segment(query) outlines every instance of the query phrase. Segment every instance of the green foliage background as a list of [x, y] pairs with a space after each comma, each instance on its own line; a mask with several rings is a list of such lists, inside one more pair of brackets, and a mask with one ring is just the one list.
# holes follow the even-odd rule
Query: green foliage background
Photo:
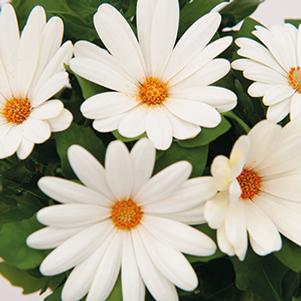
[[[51, 140], [40, 146], [36, 146], [32, 155], [26, 161], [20, 161], [13, 157], [0, 161], [0, 256], [5, 260], [0, 265], [0, 273], [14, 285], [22, 287], [24, 294], [40, 291], [41, 293], [50, 288], [53, 292], [45, 301], [60, 301], [61, 290], [68, 273], [52, 277], [43, 277], [37, 268], [48, 252], [33, 250], [26, 246], [25, 240], [28, 235], [41, 227], [36, 220], [35, 215], [40, 208], [55, 203], [39, 191], [36, 184], [39, 178], [45, 175], [53, 175], [74, 179], [75, 177], [67, 161], [66, 151], [69, 146], [75, 143], [83, 146], [103, 162], [107, 143], [115, 139], [124, 140], [131, 149], [134, 142], [123, 138], [118, 132], [111, 134], [99, 134], [92, 129], [91, 122], [85, 119], [79, 112], [80, 104], [88, 97], [105, 90], [70, 73], [72, 88], [60, 93], [59, 97], [64, 101], [65, 105], [74, 114], [74, 122], [67, 131], [53, 135]], [[207, 258], [188, 257], [195, 269], [199, 278], [199, 287], [192, 293], [179, 291], [180, 299], [186, 301], [301, 301], [301, 249], [284, 238], [282, 251], [261, 258], [249, 250], [245, 261], [241, 262], [236, 258], [230, 258], [219, 252]], [[239, 104], [234, 111], [224, 114], [222, 123], [215, 129], [204, 129], [195, 139], [184, 141], [174, 141], [169, 151], [157, 153], [156, 172], [173, 162], [183, 159], [190, 161], [193, 165], [193, 177], [209, 173], [209, 165], [216, 154], [229, 154], [233, 143], [238, 137], [259, 121], [265, 118], [265, 109], [258, 99], [251, 99], [246, 92], [250, 82], [242, 77], [240, 73], [232, 71], [218, 84], [232, 90], [239, 96]], [[135, 16], [136, 0], [14, 0], [13, 4], [16, 9], [21, 27], [25, 22], [28, 14], [34, 5], [43, 5], [49, 17], [56, 15], [61, 17], [65, 24], [65, 40], [76, 41], [82, 39], [102, 45], [93, 26], [92, 17], [101, 3], [107, 2], [118, 8], [135, 29]], [[249, 37], [257, 22], [248, 17], [262, 1], [260, 0], [235, 0], [221, 11], [223, 19], [218, 36], [224, 36], [223, 28], [232, 27], [244, 19], [244, 24], [239, 32], [230, 31], [225, 34], [235, 38], [241, 36]], [[181, 11], [179, 38], [196, 19], [208, 12], [224, 0], [180, 0]], [[108, 300], [113, 301], [122, 300], [120, 279]], [[232, 61], [236, 56], [236, 45], [232, 45], [222, 56]], [[197, 227], [215, 239], [215, 232], [203, 225]], [[152, 300], [151, 296], [147, 295], [146, 300]], [[300, 21], [292, 20], [296, 26]]]

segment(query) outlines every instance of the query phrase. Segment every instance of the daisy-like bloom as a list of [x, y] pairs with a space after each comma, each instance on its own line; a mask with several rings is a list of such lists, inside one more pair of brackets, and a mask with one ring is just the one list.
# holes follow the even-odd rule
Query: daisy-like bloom
[[68, 74], [64, 69], [64, 64], [71, 59], [73, 48], [72, 42], [67, 42], [61, 46], [63, 34], [63, 23], [61, 19], [56, 17], [51, 18], [47, 23], [44, 9], [38, 6], [33, 9], [20, 36], [15, 10], [9, 3], [2, 7], [0, 18], [0, 28], [5, 29], [0, 31], [0, 159], [11, 156], [16, 153], [21, 160], [28, 157], [36, 143], [42, 143], [49, 139], [51, 132], [61, 131], [67, 128], [73, 119], [71, 113], [65, 109], [63, 103], [56, 99], [48, 100], [52, 97], [69, 83]]
[[94, 17], [94, 25], [107, 51], [83, 40], [75, 44], [75, 57], [70, 64], [71, 69], [76, 73], [89, 80], [114, 91], [96, 95], [86, 100], [82, 105], [81, 110], [84, 116], [90, 119], [94, 119], [93, 126], [99, 132], [109, 132], [117, 129], [124, 137], [136, 137], [146, 132], [148, 137], [154, 144], [157, 149], [167, 149], [172, 142], [172, 137], [179, 139], [187, 139], [195, 137], [201, 131], [201, 127], [212, 128], [217, 126], [221, 120], [220, 112], [231, 110], [236, 104], [236, 97], [234, 93], [224, 88], [213, 86], [209, 86], [227, 74], [231, 68], [228, 61], [224, 59], [213, 59], [231, 45], [232, 37], [226, 37], [215, 41], [207, 46], [219, 27], [222, 17], [216, 12], [210, 13], [201, 18], [192, 25], [182, 37], [175, 46], [179, 21], [179, 5], [178, 0], [158, 0], [154, 1], [144, 0], [137, 0], [137, 26], [139, 43], [130, 26], [120, 13], [113, 7], [107, 4], [101, 5]]
[[240, 47], [237, 54], [246, 58], [233, 61], [232, 68], [243, 71], [243, 76], [255, 82], [248, 88], [248, 93], [254, 97], [263, 97], [263, 103], [268, 106], [267, 113], [267, 119], [278, 122], [285, 118], [290, 113], [290, 119], [294, 119], [301, 116], [301, 25], [298, 30], [292, 24], [287, 24], [274, 26], [268, 29], [261, 26], [257, 26], [253, 34], [261, 43], [249, 38], [240, 38], [236, 40], [236, 44]]
[[283, 128], [273, 122], [265, 120], [259, 123], [245, 136], [240, 137], [234, 145], [229, 159], [224, 156], [219, 156], [214, 159], [211, 168], [211, 172], [215, 181], [218, 192], [214, 197], [205, 204], [204, 215], [210, 227], [217, 230], [217, 239], [219, 247], [222, 251], [231, 256], [236, 255], [243, 261], [247, 250], [249, 236], [250, 243], [254, 251], [262, 256], [281, 249], [282, 244], [280, 233], [301, 247], [301, 229], [300, 225], [301, 213], [301, 155], [300, 151], [301, 145], [301, 120], [291, 122]]
[[29, 246], [39, 249], [55, 248], [42, 263], [40, 269], [43, 275], [55, 275], [74, 268], [67, 280], [62, 293], [62, 301], [78, 301], [87, 294], [87, 301], [105, 301], [109, 295], [121, 270], [123, 300], [128, 301], [144, 300], [145, 286], [156, 300], [179, 300], [174, 284], [184, 290], [192, 290], [196, 288], [198, 281], [194, 271], [188, 261], [181, 252], [201, 256], [206, 256], [214, 253], [216, 249], [215, 243], [206, 235], [185, 224], [201, 224], [204, 220], [201, 215], [203, 208], [202, 202], [213, 196], [216, 190], [212, 177], [196, 178], [187, 180], [191, 172], [191, 165], [185, 161], [177, 162], [151, 177], [155, 161], [155, 149], [149, 139], [142, 139], [135, 145], [130, 153], [121, 141], [112, 142], [108, 147], [105, 162], [105, 169], [93, 156], [80, 146], [71, 146], [68, 151], [69, 161], [76, 175], [84, 185], [56, 177], [44, 177], [39, 182], [40, 189], [46, 194], [62, 204], [53, 206], [40, 210], [37, 215], [38, 220], [47, 227], [31, 235], [27, 241]]

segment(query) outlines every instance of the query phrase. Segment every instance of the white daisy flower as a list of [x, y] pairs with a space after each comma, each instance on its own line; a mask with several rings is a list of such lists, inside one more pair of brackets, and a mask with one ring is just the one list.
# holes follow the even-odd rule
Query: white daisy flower
[[46, 23], [46, 17], [44, 9], [38, 6], [33, 9], [20, 36], [16, 15], [12, 5], [3, 5], [0, 16], [0, 28], [6, 28], [0, 31], [0, 147], [0, 160], [16, 153], [21, 160], [28, 157], [36, 143], [42, 143], [49, 139], [51, 132], [61, 131], [67, 128], [73, 119], [71, 113], [65, 109], [63, 103], [56, 99], [48, 100], [52, 97], [69, 83], [68, 74], [64, 69], [64, 64], [71, 59], [73, 48], [71, 42], [67, 42], [61, 46], [63, 34], [63, 23], [61, 19], [56, 17], [52, 18]]
[[29, 246], [39, 249], [55, 248], [42, 263], [40, 269], [43, 275], [55, 275], [74, 268], [67, 280], [62, 293], [62, 301], [78, 301], [88, 293], [86, 301], [103, 301], [108, 297], [121, 270], [123, 300], [133, 301], [144, 300], [145, 286], [156, 300], [179, 300], [174, 284], [184, 290], [190, 291], [196, 288], [198, 280], [193, 269], [181, 252], [199, 256], [212, 255], [216, 249], [215, 243], [207, 236], [199, 231], [184, 224], [201, 224], [204, 220], [201, 215], [204, 201], [216, 193], [214, 182], [211, 177], [188, 179], [191, 172], [191, 165], [185, 161], [177, 162], [151, 177], [155, 161], [155, 150], [150, 140], [142, 139], [135, 145], [130, 153], [121, 141], [112, 142], [108, 147], [105, 162], [105, 169], [93, 156], [80, 146], [69, 147], [68, 156], [71, 166], [83, 185], [64, 179], [52, 177], [44, 177], [39, 182], [40, 189], [53, 199], [63, 204], [41, 209], [37, 215], [38, 220], [47, 227], [32, 234], [27, 241]]
[[209, 13], [194, 23], [187, 31], [175, 46], [179, 22], [179, 5], [178, 0], [159, 0], [155, 1], [143, 0], [138, 0], [137, 7], [137, 23], [139, 43], [130, 26], [120, 13], [114, 8], [107, 4], [101, 5], [94, 17], [94, 24], [101, 39], [108, 51], [82, 40], [75, 44], [75, 56], [70, 65], [72, 70], [81, 76], [91, 81], [114, 91], [96, 95], [86, 100], [82, 105], [81, 110], [84, 116], [90, 119], [94, 119], [93, 126], [99, 132], [109, 132], [117, 129], [124, 137], [136, 137], [146, 132], [148, 137], [154, 144], [157, 149], [168, 149], [172, 142], [172, 137], [179, 139], [187, 139], [195, 137], [201, 130], [200, 126], [210, 128], [216, 127], [221, 121], [220, 112], [230, 111], [236, 104], [236, 95], [227, 89], [210, 85], [219, 80], [230, 71], [230, 63], [224, 59], [213, 59], [231, 45], [232, 37], [226, 37], [217, 40], [207, 46], [219, 27], [222, 17], [216, 12]]
[[301, 116], [301, 26], [297, 29], [291, 24], [273, 26], [269, 29], [257, 25], [253, 34], [261, 43], [248, 38], [240, 38], [236, 40], [236, 44], [240, 47], [238, 54], [246, 59], [235, 60], [232, 64], [232, 68], [243, 71], [243, 76], [255, 82], [248, 88], [248, 93], [254, 97], [263, 97], [263, 103], [268, 106], [267, 115], [267, 119], [278, 122], [285, 118], [290, 113], [290, 119], [294, 119]]
[[214, 159], [211, 168], [211, 172], [214, 178], [218, 192], [213, 198], [206, 203], [204, 210], [204, 215], [210, 227], [216, 229], [219, 248], [225, 253], [231, 256], [236, 255], [243, 261], [248, 245], [248, 235], [253, 249], [258, 255], [265, 255], [280, 250], [282, 245], [280, 233], [301, 247], [301, 229], [300, 225], [301, 213], [301, 150], [301, 120], [292, 122], [283, 128], [273, 122], [265, 120], [259, 123], [245, 136], [240, 137], [234, 145], [229, 159], [224, 156], [219, 156]]

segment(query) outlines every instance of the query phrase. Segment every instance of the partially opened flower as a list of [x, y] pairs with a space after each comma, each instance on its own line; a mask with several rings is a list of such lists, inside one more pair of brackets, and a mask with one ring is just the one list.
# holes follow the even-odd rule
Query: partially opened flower
[[266, 118], [277, 122], [283, 120], [289, 113], [291, 120], [301, 116], [301, 53], [300, 49], [301, 41], [301, 26], [297, 29], [291, 24], [273, 26], [269, 29], [257, 25], [253, 34], [261, 43], [249, 38], [240, 38], [236, 40], [236, 44], [240, 47], [238, 54], [246, 59], [235, 60], [232, 65], [234, 69], [242, 70], [244, 76], [255, 82], [248, 88], [248, 93], [254, 97], [263, 97], [263, 102], [268, 108]]
[[80, 146], [72, 146], [68, 152], [69, 161], [75, 173], [84, 185], [54, 177], [44, 177], [39, 182], [39, 186], [43, 192], [62, 204], [53, 206], [40, 210], [37, 215], [38, 220], [48, 227], [33, 234], [26, 240], [29, 246], [39, 249], [55, 248], [42, 263], [40, 269], [43, 275], [55, 275], [74, 268], [67, 280], [62, 293], [62, 301], [78, 301], [88, 293], [86, 301], [97, 301], [106, 300], [112, 290], [121, 268], [121, 273], [123, 300], [133, 301], [144, 300], [145, 285], [156, 300], [179, 300], [174, 284], [184, 290], [194, 290], [198, 282], [194, 271], [181, 252], [201, 256], [213, 254], [216, 248], [214, 242], [204, 234], [186, 224], [198, 224], [204, 221], [201, 214], [203, 207], [202, 202], [216, 194], [213, 178], [209, 177], [187, 180], [191, 171], [190, 163], [183, 161], [177, 162], [151, 177], [155, 161], [155, 150], [150, 141], [145, 138], [135, 144], [130, 154], [124, 144], [118, 141], [112, 142], [108, 147], [105, 162], [105, 169], [93, 156]]
[[175, 46], [179, 22], [179, 0], [160, 0], [156, 1], [138, 0], [137, 5], [137, 24], [139, 43], [130, 26], [118, 11], [108, 4], [101, 5], [94, 17], [94, 25], [107, 51], [83, 40], [75, 44], [75, 56], [70, 65], [72, 70], [81, 76], [114, 91], [96, 95], [86, 100], [80, 109], [86, 118], [94, 119], [93, 127], [100, 132], [109, 132], [117, 129], [124, 137], [136, 137], [146, 132], [148, 137], [154, 144], [157, 149], [167, 149], [172, 142], [172, 137], [179, 139], [193, 138], [201, 131], [201, 127], [212, 128], [217, 126], [221, 120], [220, 112], [231, 110], [236, 104], [236, 95], [227, 89], [210, 85], [219, 80], [230, 71], [230, 63], [224, 59], [213, 59], [231, 45], [232, 37], [226, 37], [217, 40], [207, 46], [219, 27], [221, 20], [220, 15], [215, 12], [207, 14], [194, 23], [181, 38]]
[[253, 249], [258, 255], [263, 255], [280, 250], [282, 245], [280, 233], [301, 247], [301, 229], [300, 225], [301, 213], [301, 188], [300, 184], [301, 178], [301, 119], [290, 123], [283, 128], [270, 121], [263, 121], [259, 123], [251, 130], [247, 136], [243, 136], [238, 139], [234, 146], [229, 159], [224, 156], [217, 156], [212, 163], [211, 170], [219, 192], [205, 204], [204, 215], [211, 228], [217, 229], [217, 237], [219, 248], [228, 255], [236, 255], [243, 261], [248, 245], [248, 236]]
[[58, 99], [48, 100], [68, 84], [68, 74], [64, 69], [64, 64], [70, 60], [73, 50], [73, 45], [69, 41], [60, 47], [63, 35], [63, 24], [60, 18], [55, 17], [46, 22], [45, 10], [41, 6], [34, 7], [20, 36], [15, 12], [12, 6], [8, 4], [3, 6], [0, 15], [0, 134], [0, 159], [11, 156], [16, 152], [20, 159], [25, 159], [32, 151], [35, 143], [44, 143], [50, 136], [52, 132], [65, 130], [70, 124], [72, 119], [71, 113], [65, 109], [63, 103]]

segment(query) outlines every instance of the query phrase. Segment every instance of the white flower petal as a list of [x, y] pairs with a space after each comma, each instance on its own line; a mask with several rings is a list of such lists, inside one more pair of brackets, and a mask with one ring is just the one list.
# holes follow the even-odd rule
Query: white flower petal
[[172, 53], [176, 40], [178, 30], [179, 22], [179, 2], [176, 0], [171, 0], [169, 1], [158, 1], [154, 9], [151, 27], [150, 36], [150, 47], [151, 67], [152, 75], [162, 76]]
[[68, 277], [64, 286], [62, 293], [62, 301], [76, 301], [81, 299], [88, 293], [95, 276], [98, 266], [112, 239], [114, 234], [110, 234], [96, 251], [85, 260], [81, 263], [75, 267]]
[[122, 296], [124, 301], [132, 301], [134, 300], [139, 301], [143, 301], [145, 298], [145, 287], [138, 268], [132, 239], [131, 235], [128, 231], [123, 234], [123, 240], [122, 263], [121, 273], [122, 289]]
[[24, 138], [34, 143], [42, 143], [49, 139], [51, 135], [51, 130], [49, 124], [45, 121], [32, 118], [29, 118], [23, 122], [20, 127], [21, 132], [22, 131]]
[[98, 12], [94, 16], [94, 24], [99, 35], [102, 41], [111, 54], [119, 60], [130, 75], [136, 79], [144, 78], [144, 64], [142, 54], [136, 38], [131, 28], [120, 12], [110, 5], [106, 4], [102, 4], [98, 9]]
[[110, 132], [114, 131], [114, 130], [118, 129], [120, 122], [127, 112], [117, 115], [115, 115], [101, 119], [95, 119], [93, 122], [93, 128], [98, 131], [103, 133]]
[[71, 166], [73, 170], [81, 182], [86, 186], [91, 189], [99, 192], [103, 195], [107, 197], [108, 199], [106, 204], [109, 206], [111, 204], [110, 200], [112, 200], [113, 196], [106, 182], [105, 176], [105, 172], [104, 168], [98, 161], [94, 156], [81, 146], [77, 145], [72, 145], [68, 150], [68, 159]]
[[78, 204], [82, 203], [83, 204], [88, 204], [97, 205], [101, 206], [106, 207], [109, 201], [105, 196], [95, 191], [77, 183], [67, 180], [55, 177], [44, 177], [39, 180], [38, 185], [41, 190], [47, 195], [55, 200], [59, 202], [68, 204], [73, 203]]
[[260, 246], [261, 251], [259, 254], [257, 248], [257, 253], [262, 256], [264, 256], [272, 252], [281, 250], [282, 244], [281, 237], [276, 227], [265, 213], [261, 209], [257, 207], [256, 203], [248, 201], [247, 200], [246, 205], [247, 230], [252, 239], [256, 245]]
[[123, 113], [132, 109], [139, 104], [132, 98], [124, 94], [119, 93], [115, 92], [106, 92], [104, 93], [98, 94], [87, 99], [81, 106], [81, 111], [84, 116], [90, 119], [100, 119], [109, 117]]
[[140, 227], [137, 231], [139, 231], [144, 244], [150, 257], [154, 264], [161, 273], [168, 279], [173, 283], [180, 288], [184, 290], [191, 291], [195, 289], [198, 284], [198, 280], [196, 275], [193, 269], [188, 261], [183, 254], [176, 250], [166, 244], [159, 241], [154, 237], [144, 228]]
[[183, 119], [186, 121], [200, 126], [212, 128], [217, 126], [221, 121], [221, 117], [219, 113], [213, 108], [209, 105], [196, 101], [185, 99], [181, 99], [173, 98], [168, 100], [165, 104], [169, 111], [170, 111], [178, 117]]
[[25, 159], [30, 155], [33, 150], [34, 146], [34, 143], [31, 142], [24, 138], [23, 138], [17, 150], [17, 155], [20, 160], [24, 160]]
[[228, 186], [232, 182], [233, 178], [232, 171], [230, 167], [230, 163], [228, 158], [222, 155], [218, 155], [220, 156], [215, 157], [211, 165], [211, 173], [214, 178], [216, 186], [216, 187], [219, 191], [223, 191], [227, 190]]
[[98, 248], [102, 241], [109, 235], [112, 230], [112, 225], [110, 221], [94, 225], [80, 232], [71, 238], [67, 240], [57, 248], [50, 253], [44, 260], [41, 265], [40, 268], [41, 273], [46, 276], [52, 276], [66, 271], [81, 263], [81, 262], [87, 258]]
[[35, 249], [52, 249], [57, 247], [63, 243], [63, 242], [71, 237], [76, 234], [80, 232], [84, 229], [83, 227], [75, 228], [64, 228], [66, 229], [59, 228], [47, 227], [42, 229], [35, 232], [28, 237], [26, 241], [27, 245]]
[[164, 78], [169, 79], [177, 73], [193, 60], [204, 48], [209, 42], [212, 38], [216, 32], [220, 24], [221, 20], [220, 14], [216, 13], [210, 13], [200, 18], [186, 31], [177, 44], [173, 52], [164, 75]]
[[142, 223], [147, 230], [158, 240], [163, 244], [167, 243], [171, 247], [181, 252], [197, 256], [207, 256], [212, 255], [216, 251], [216, 247], [214, 241], [206, 235], [198, 230], [194, 229], [194, 228], [170, 219], [162, 218], [149, 215], [145, 215], [143, 219]]
[[301, 28], [300, 24], [298, 28], [297, 39], [297, 58], [298, 66], [300, 66], [301, 64]]
[[203, 203], [207, 200], [214, 196], [216, 192], [215, 182], [212, 177], [199, 177], [197, 178], [189, 179], [172, 195], [168, 198], [160, 202], [152, 203], [145, 205], [143, 211], [152, 214], [161, 214], [180, 213], [184, 211], [192, 209], [197, 206]]
[[267, 112], [267, 119], [273, 121], [277, 123], [278, 122], [282, 120], [288, 115], [290, 110], [291, 98], [290, 98], [283, 100], [283, 101], [272, 106], [269, 106]]
[[274, 85], [265, 91], [267, 92], [264, 93], [263, 102], [264, 104], [268, 106], [276, 104], [280, 102], [285, 99], [289, 98], [291, 96], [295, 93], [295, 90], [293, 88], [286, 84], [287, 85]]
[[240, 200], [235, 201], [233, 199], [229, 204], [226, 214], [225, 221], [225, 233], [229, 241], [233, 246], [235, 253], [239, 258], [240, 260], [244, 259], [246, 254], [248, 245], [248, 241], [246, 227], [246, 223], [245, 204]]
[[298, 118], [301, 117], [301, 94], [297, 93], [295, 93], [292, 98], [290, 106], [290, 119], [293, 120]]
[[64, 109], [63, 109], [61, 113], [56, 117], [51, 119], [48, 119], [47, 122], [48, 122], [52, 132], [58, 132], [62, 131], [66, 129], [70, 126], [73, 119], [73, 115], [68, 110]]
[[148, 290], [155, 299], [158, 300], [179, 301], [178, 297], [177, 292], [173, 284], [162, 275], [154, 265], [139, 234], [137, 230], [132, 230], [132, 236], [135, 252], [137, 262], [141, 275], [146, 286]]
[[71, 228], [85, 226], [97, 223], [108, 218], [110, 215], [110, 209], [98, 206], [93, 205], [79, 204], [64, 204], [62, 205], [57, 205], [46, 207], [40, 210], [37, 214], [37, 218], [39, 222], [45, 225], [50, 226], [56, 228]]
[[146, 130], [147, 136], [153, 143], [156, 149], [163, 150], [167, 150], [170, 146], [172, 142], [172, 128], [164, 107], [157, 107], [155, 108], [151, 108], [148, 113], [146, 117]]
[[129, 198], [131, 194], [133, 187], [134, 178], [133, 163], [130, 156], [129, 152], [126, 145], [119, 141], [115, 141], [110, 143], [107, 149], [105, 161], [105, 174], [107, 182], [113, 194], [117, 200], [125, 200]]
[[1, 84], [0, 91], [0, 95], [2, 100], [9, 99], [11, 98], [13, 94], [11, 89], [10, 86], [8, 76], [5, 70], [5, 68], [1, 60], [0, 61], [0, 80]]
[[156, 156], [156, 152], [154, 147], [152, 143], [147, 139], [145, 138], [138, 141], [134, 146], [131, 151], [130, 155], [133, 163], [134, 171], [134, 183], [132, 193], [134, 197], [140, 189], [151, 177], [154, 168]]
[[259, 82], [255, 82], [249, 86], [248, 90], [248, 94], [253, 97], [263, 97], [267, 90], [273, 87], [273, 85], [261, 83]]
[[0, 140], [0, 159], [3, 159], [12, 155], [17, 151], [21, 143], [22, 139], [21, 133], [20, 132], [19, 127], [16, 127], [6, 126], [5, 125], [1, 127], [3, 129], [0, 129], [0, 134], [2, 131], [2, 134]]
[[89, 301], [106, 300], [110, 294], [114, 286], [118, 276], [120, 270], [122, 251], [122, 240], [118, 232], [115, 236], [111, 242], [101, 260], [100, 264], [99, 264], [94, 278], [86, 300]]
[[145, 132], [146, 128], [146, 120], [149, 109], [144, 106], [140, 105], [131, 110], [124, 115], [124, 116], [120, 121], [119, 125], [118, 126], [118, 130], [123, 137], [128, 137], [132, 138], [137, 137]]
[[56, 117], [61, 114], [64, 108], [64, 107], [63, 103], [59, 100], [50, 100], [35, 108], [33, 110], [30, 115], [32, 118], [44, 120], [51, 119]]
[[192, 168], [190, 164], [186, 161], [180, 161], [169, 166], [158, 173], [146, 182], [139, 191], [135, 197], [138, 202], [144, 205], [150, 203], [159, 202], [169, 197], [172, 193], [176, 192], [179, 188], [188, 178], [191, 172]]
[[228, 199], [229, 197], [227, 193], [219, 192], [219, 193], [205, 204], [204, 209], [204, 216], [210, 227], [214, 229], [217, 229], [223, 226], [227, 209], [228, 205]]
[[217, 239], [218, 245], [221, 251], [226, 254], [230, 256], [234, 256], [235, 255], [235, 251], [233, 247], [229, 241], [226, 235], [225, 228], [226, 227], [222, 226], [221, 227], [217, 229]]

